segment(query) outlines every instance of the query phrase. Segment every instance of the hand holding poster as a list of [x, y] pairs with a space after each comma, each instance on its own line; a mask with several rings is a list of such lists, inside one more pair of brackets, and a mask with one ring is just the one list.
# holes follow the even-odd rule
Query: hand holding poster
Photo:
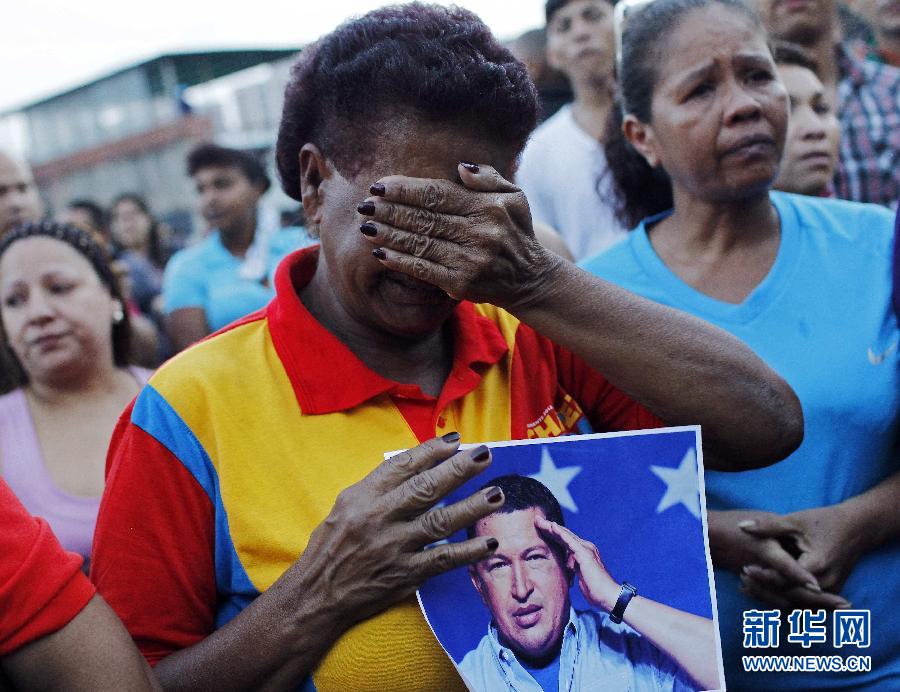
[[449, 504], [483, 487], [503, 491], [503, 507], [450, 539], [489, 535], [500, 543], [492, 557], [427, 581], [418, 596], [429, 624], [472, 690], [488, 692], [495, 689], [581, 691], [590, 690], [687, 690], [724, 688], [711, 568], [706, 537], [702, 486], [699, 427], [657, 430], [492, 444], [492, 467], [446, 499]]

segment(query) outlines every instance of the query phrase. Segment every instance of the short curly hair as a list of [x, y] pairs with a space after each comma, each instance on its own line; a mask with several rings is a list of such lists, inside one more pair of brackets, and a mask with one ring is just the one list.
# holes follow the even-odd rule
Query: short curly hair
[[294, 199], [300, 200], [299, 150], [305, 144], [313, 141], [343, 174], [354, 175], [373, 163], [370, 142], [377, 137], [378, 125], [391, 116], [410, 112], [426, 122], [470, 128], [511, 153], [511, 159], [518, 155], [537, 121], [540, 102], [524, 65], [502, 46], [478, 17], [467, 9], [415, 3], [383, 7], [343, 24], [304, 50], [292, 70], [286, 90], [276, 149], [277, 166], [284, 191]]

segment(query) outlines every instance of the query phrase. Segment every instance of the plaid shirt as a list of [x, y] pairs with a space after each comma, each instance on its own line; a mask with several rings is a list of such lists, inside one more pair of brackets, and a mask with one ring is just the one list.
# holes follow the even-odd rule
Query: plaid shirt
[[837, 45], [837, 57], [840, 75], [837, 92], [838, 113], [841, 129], [840, 162], [834, 180], [836, 195], [841, 198], [863, 202], [871, 202], [894, 207], [900, 199], [900, 69], [855, 57], [851, 49], [843, 45]]

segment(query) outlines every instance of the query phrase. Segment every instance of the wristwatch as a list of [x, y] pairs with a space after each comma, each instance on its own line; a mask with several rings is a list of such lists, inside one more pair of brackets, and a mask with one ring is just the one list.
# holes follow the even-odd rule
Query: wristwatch
[[615, 605], [610, 614], [610, 620], [615, 623], [621, 623], [626, 608], [634, 596], [638, 594], [635, 586], [627, 582], [622, 582], [621, 589]]

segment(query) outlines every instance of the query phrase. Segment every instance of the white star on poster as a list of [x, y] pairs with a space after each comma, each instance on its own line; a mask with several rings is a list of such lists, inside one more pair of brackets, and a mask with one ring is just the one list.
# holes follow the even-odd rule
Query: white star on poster
[[556, 498], [561, 506], [573, 512], [578, 512], [577, 506], [568, 489], [569, 484], [577, 474], [581, 472], [582, 467], [578, 466], [563, 467], [557, 468], [546, 446], [542, 450], [540, 472], [529, 477], [540, 482], [548, 488]]
[[667, 487], [665, 492], [655, 512], [660, 513], [673, 506], [683, 504], [695, 518], [700, 519], [699, 487], [696, 466], [696, 452], [692, 446], [684, 456], [678, 468], [655, 466], [650, 467], [651, 471], [663, 481]]

